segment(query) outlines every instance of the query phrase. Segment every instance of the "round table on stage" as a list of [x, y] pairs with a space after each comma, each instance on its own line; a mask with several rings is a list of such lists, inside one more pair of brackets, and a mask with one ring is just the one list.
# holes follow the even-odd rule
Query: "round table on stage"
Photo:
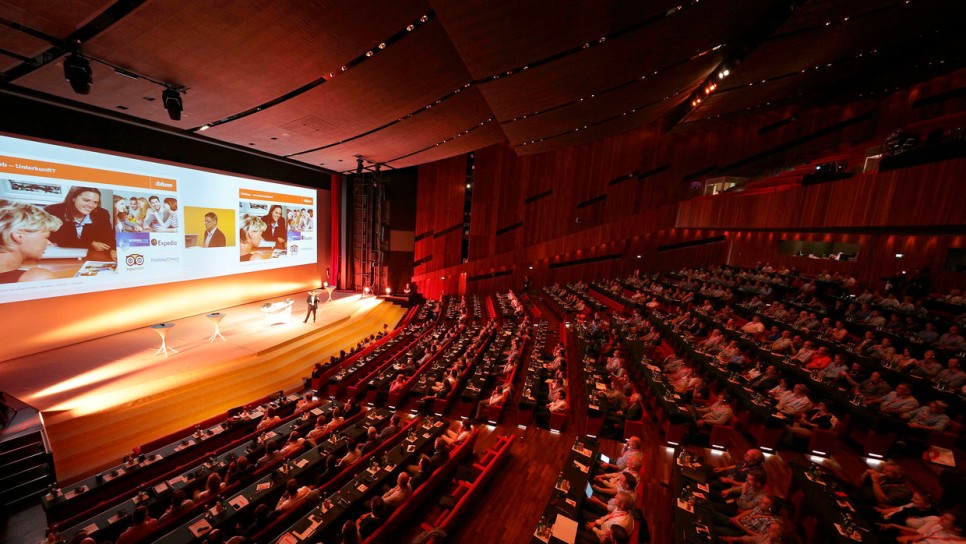
[[287, 300], [266, 303], [261, 306], [261, 309], [264, 313], [267, 322], [270, 326], [275, 325], [288, 323], [291, 317], [292, 307], [294, 303], [294, 299], [285, 299]]
[[326, 303], [331, 302], [332, 302], [332, 294], [335, 289], [335, 285], [328, 285], [324, 287], [327, 292], [328, 296], [328, 297], [326, 301]]
[[209, 337], [209, 342], [213, 342], [216, 338], [220, 338], [224, 341], [227, 341], [223, 336], [220, 331], [220, 323], [227, 314], [219, 312], [214, 312], [206, 315], [207, 318], [212, 322], [214, 327], [214, 331], [210, 338]]
[[171, 352], [177, 353], [177, 350], [166, 346], [166, 337], [167, 331], [175, 326], [175, 323], [171, 322], [164, 322], [166, 323], [161, 323], [150, 325], [150, 328], [155, 330], [159, 335], [162, 341], [161, 346], [155, 353], [155, 356], [163, 353], [167, 358], [169, 350]]

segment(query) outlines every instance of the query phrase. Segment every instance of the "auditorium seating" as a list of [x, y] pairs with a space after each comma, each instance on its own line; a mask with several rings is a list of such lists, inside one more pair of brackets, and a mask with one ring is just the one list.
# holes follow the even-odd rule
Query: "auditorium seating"
[[452, 498], [452, 504], [441, 508], [433, 514], [433, 519], [422, 522], [421, 527], [425, 530], [440, 529], [448, 533], [452, 531], [452, 526], [459, 521], [460, 517], [465, 515], [471, 504], [486, 487], [488, 483], [496, 474], [509, 457], [515, 435], [500, 436], [496, 443], [482, 455], [480, 459], [472, 464], [472, 475], [469, 480], [454, 480], [447, 492], [447, 496]]
[[436, 492], [450, 477], [459, 465], [468, 457], [472, 455], [479, 429], [477, 427], [468, 439], [454, 449], [445, 463], [434, 471], [431, 477], [413, 492], [412, 496], [395, 510], [390, 516], [374, 533], [364, 540], [365, 544], [376, 544], [397, 542], [399, 527], [409, 521], [421, 508], [427, 501], [436, 496]]

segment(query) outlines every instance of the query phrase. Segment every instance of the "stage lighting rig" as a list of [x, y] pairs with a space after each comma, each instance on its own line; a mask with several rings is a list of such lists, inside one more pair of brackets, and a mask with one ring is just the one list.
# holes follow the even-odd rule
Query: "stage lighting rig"
[[169, 87], [162, 92], [163, 107], [167, 110], [170, 120], [177, 121], [181, 120], [181, 114], [183, 110], [183, 101], [180, 90]]
[[91, 67], [89, 61], [77, 52], [72, 52], [64, 61], [64, 74], [66, 79], [77, 94], [89, 94], [93, 81], [93, 76]]

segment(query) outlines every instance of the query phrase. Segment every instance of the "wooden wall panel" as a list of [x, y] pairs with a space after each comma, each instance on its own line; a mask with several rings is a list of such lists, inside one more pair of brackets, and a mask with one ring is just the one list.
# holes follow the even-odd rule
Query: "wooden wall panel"
[[[527, 274], [534, 285], [624, 273], [639, 263], [648, 271], [730, 261], [749, 265], [758, 260], [779, 261], [776, 239], [807, 236], [829, 237], [835, 241], [860, 240], [868, 257], [857, 262], [824, 263], [869, 281], [896, 270], [895, 254], [928, 250], [930, 254], [902, 262], [902, 266], [926, 264], [938, 272], [947, 247], [959, 247], [966, 222], [966, 209], [957, 195], [966, 167], [966, 158], [888, 172], [858, 175], [848, 180], [768, 193], [693, 198], [689, 183], [721, 175], [738, 176], [751, 172], [759, 176], [774, 175], [817, 159], [874, 150], [897, 126], [939, 116], [957, 123], [966, 101], [953, 95], [936, 106], [916, 105], [916, 100], [961, 88], [966, 82], [966, 69], [880, 101], [832, 107], [809, 112], [777, 110], [742, 116], [740, 121], [706, 121], [677, 126], [670, 133], [653, 126], [596, 142], [540, 154], [517, 156], [515, 149], [501, 143], [477, 151], [468, 264], [434, 253], [459, 251], [448, 237], [429, 248], [417, 241], [416, 257], [433, 252], [434, 260], [416, 268], [416, 281], [438, 292], [458, 290], [461, 283], [449, 283], [465, 274], [468, 293], [519, 286]], [[441, 210], [462, 206], [463, 193], [440, 186], [454, 159], [420, 167], [419, 223], [441, 227]], [[726, 236], [724, 243], [658, 252], [660, 246], [711, 237]], [[624, 258], [550, 269], [551, 264], [618, 253]], [[959, 273], [937, 273], [940, 283], [956, 283]], [[821, 261], [802, 264], [790, 256], [800, 269], [822, 267]], [[655, 175], [619, 180], [628, 174], [653, 171]], [[448, 182], [463, 187], [463, 177], [454, 177]], [[549, 192], [547, 196], [526, 203], [526, 199]], [[923, 235], [926, 231], [943, 234], [937, 237]]]
[[417, 194], [417, 208], [414, 256], [415, 263], [429, 256], [433, 259], [415, 267], [415, 273], [418, 274], [460, 263], [462, 232], [462, 228], [446, 231], [456, 225], [461, 225], [463, 221], [467, 159], [465, 154], [420, 166]]
[[881, 173], [862, 174], [847, 180], [772, 193], [704, 198], [681, 202], [676, 226], [682, 228], [766, 228], [789, 229], [804, 227], [811, 228], [845, 228], [956, 225], [966, 225], [966, 208], [958, 198], [944, 198], [957, 194], [966, 170], [966, 158]]

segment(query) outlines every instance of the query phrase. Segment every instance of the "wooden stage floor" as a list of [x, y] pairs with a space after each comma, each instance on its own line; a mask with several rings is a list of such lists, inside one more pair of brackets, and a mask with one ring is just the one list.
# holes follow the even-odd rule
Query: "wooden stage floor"
[[226, 315], [219, 327], [224, 338], [209, 342], [214, 324], [203, 314], [178, 320], [167, 332], [167, 346], [178, 351], [167, 356], [155, 354], [161, 342], [156, 330], [141, 328], [0, 363], [0, 388], [40, 411], [52, 446], [58, 480], [67, 483], [114, 464], [133, 448], [279, 390], [290, 392], [302, 388], [302, 378], [309, 375], [314, 364], [388, 326], [391, 330], [405, 313], [405, 309], [373, 297], [361, 298], [358, 294], [335, 293], [333, 302], [320, 306], [317, 323], [302, 324], [305, 311], [304, 292], [289, 295], [295, 302], [290, 323], [269, 326], [260, 307], [264, 301], [218, 310]]

